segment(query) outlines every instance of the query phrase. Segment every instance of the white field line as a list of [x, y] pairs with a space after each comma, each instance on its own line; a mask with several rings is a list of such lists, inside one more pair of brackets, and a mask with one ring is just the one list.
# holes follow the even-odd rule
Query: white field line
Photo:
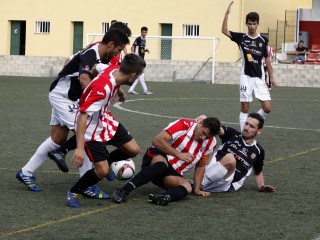
[[[170, 116], [145, 112], [134, 110], [133, 110], [123, 107], [124, 104], [118, 102], [113, 105], [115, 107], [119, 109], [120, 110], [124, 111], [138, 114], [151, 116], [165, 118], [173, 119], [184, 118], [189, 118], [185, 116]], [[166, 101], [175, 99], [182, 100], [193, 100], [197, 99], [198, 100], [202, 100], [206, 99], [206, 100], [210, 99], [219, 100], [217, 99], [224, 100], [230, 100], [230, 98], [154, 98], [152, 99], [141, 99], [127, 100], [126, 103], [132, 102], [145, 101]], [[281, 129], [292, 130], [307, 131], [311, 131], [320, 132], [320, 129], [299, 128], [293, 127], [289, 127], [266, 125], [265, 128], [270, 128]], [[239, 123], [225, 122], [221, 122], [225, 124], [235, 125], [239, 125]], [[320, 100], [310, 100], [313, 101], [320, 101]], [[281, 100], [286, 101], [286, 98]]]

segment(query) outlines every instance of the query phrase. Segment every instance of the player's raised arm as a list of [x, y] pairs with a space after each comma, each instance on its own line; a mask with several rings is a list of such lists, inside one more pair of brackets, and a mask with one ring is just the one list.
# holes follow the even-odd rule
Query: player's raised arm
[[229, 37], [230, 39], [231, 37], [231, 35], [228, 29], [228, 18], [229, 14], [231, 11], [231, 7], [233, 3], [233, 2], [232, 0], [228, 7], [226, 11], [222, 26], [222, 33]]

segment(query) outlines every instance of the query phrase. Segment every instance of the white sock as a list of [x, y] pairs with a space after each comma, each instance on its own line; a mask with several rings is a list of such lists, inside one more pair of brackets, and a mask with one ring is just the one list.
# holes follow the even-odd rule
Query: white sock
[[139, 77], [138, 80], [137, 78], [129, 89], [128, 92], [133, 92], [135, 88], [139, 81]]
[[49, 137], [40, 145], [34, 154], [30, 159], [26, 165], [22, 168], [22, 173], [27, 176], [32, 176], [35, 171], [48, 159], [48, 152], [50, 152], [52, 150], [56, 149], [60, 146], [52, 141], [51, 137]]
[[246, 113], [240, 112], [239, 116], [240, 130], [241, 132], [243, 128], [246, 121], [248, 117], [248, 113]]
[[269, 113], [265, 113], [262, 108], [257, 112], [257, 113], [263, 117], [264, 120], [268, 114]]
[[218, 161], [210, 167], [208, 168], [206, 168], [202, 184], [205, 185], [209, 182], [213, 182], [224, 178], [226, 175], [228, 171], [222, 164]]
[[80, 178], [84, 175], [87, 171], [92, 169], [92, 163], [89, 159], [85, 153], [85, 159], [83, 165], [79, 168]]

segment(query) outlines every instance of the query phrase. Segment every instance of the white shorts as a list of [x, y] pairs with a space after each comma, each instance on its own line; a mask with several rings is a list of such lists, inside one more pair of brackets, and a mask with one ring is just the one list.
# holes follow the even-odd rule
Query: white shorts
[[[204, 177], [203, 182], [202, 180], [201, 188], [203, 191], [212, 192], [224, 192], [228, 191], [232, 183], [234, 177], [234, 173], [226, 179], [222, 179], [215, 181], [211, 181]], [[210, 169], [213, 165], [217, 163], [215, 156], [214, 155], [209, 163], [206, 167], [205, 172], [210, 171]]]
[[241, 74], [240, 79], [240, 102], [252, 102], [253, 100], [252, 93], [254, 92], [256, 98], [262, 101], [270, 101], [271, 99], [269, 89], [264, 80], [260, 78], [256, 77], [250, 77], [246, 75]]
[[68, 84], [69, 83], [59, 83], [49, 94], [49, 100], [52, 107], [52, 109], [51, 120], [50, 125], [56, 125], [65, 126], [69, 128], [71, 130], [75, 129], [75, 117], [77, 112], [79, 108], [79, 101], [73, 101], [68, 98], [67, 94], [66, 89], [69, 89]]

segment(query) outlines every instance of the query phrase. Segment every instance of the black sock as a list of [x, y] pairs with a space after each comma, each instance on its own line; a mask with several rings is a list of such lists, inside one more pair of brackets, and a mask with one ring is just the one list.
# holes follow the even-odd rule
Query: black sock
[[115, 162], [128, 159], [129, 158], [134, 156], [132, 156], [124, 152], [119, 149], [117, 149], [113, 151], [109, 154], [108, 162], [110, 166], [113, 162]]
[[179, 186], [172, 188], [168, 189], [163, 195], [167, 195], [170, 196], [170, 201], [177, 201], [183, 198], [188, 195], [188, 191], [187, 190], [184, 186], [180, 185]]
[[100, 181], [101, 179], [98, 178], [94, 171], [94, 169], [90, 169], [92, 170], [88, 170], [77, 182], [70, 190], [70, 192], [76, 193], [80, 194], [81, 192], [89, 187], [94, 185]]
[[148, 183], [154, 179], [164, 174], [168, 170], [168, 166], [163, 162], [158, 162], [149, 167], [144, 168], [126, 184], [122, 189], [126, 194], [128, 194], [133, 190], [136, 188]]
[[76, 135], [74, 135], [68, 139], [65, 143], [63, 143], [59, 149], [62, 153], [66, 154], [70, 151], [75, 149], [77, 145]]

